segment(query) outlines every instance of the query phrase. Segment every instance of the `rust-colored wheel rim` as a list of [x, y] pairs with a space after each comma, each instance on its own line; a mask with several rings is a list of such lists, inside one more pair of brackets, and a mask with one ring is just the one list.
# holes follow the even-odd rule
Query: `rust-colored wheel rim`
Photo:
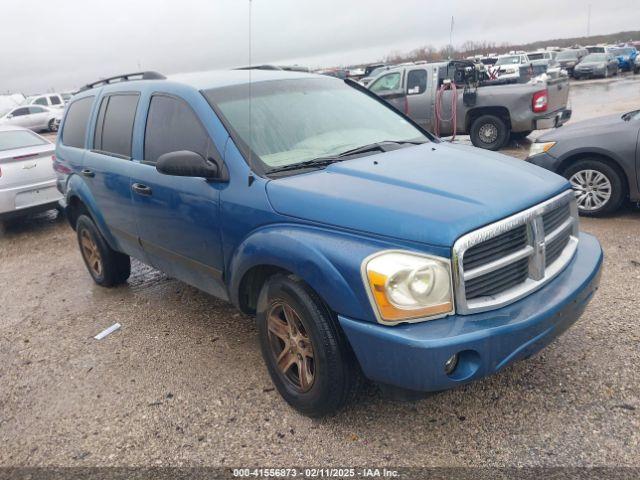
[[315, 366], [313, 346], [306, 330], [297, 312], [289, 305], [281, 300], [272, 304], [267, 316], [267, 323], [269, 342], [272, 352], [276, 361], [276, 365], [282, 375], [294, 389], [300, 392], [306, 392], [310, 390], [313, 384], [315, 376]]
[[101, 256], [98, 248], [94, 240], [90, 234], [86, 229], [83, 229], [80, 234], [81, 250], [88, 267], [94, 275], [100, 277], [102, 274], [103, 269]]

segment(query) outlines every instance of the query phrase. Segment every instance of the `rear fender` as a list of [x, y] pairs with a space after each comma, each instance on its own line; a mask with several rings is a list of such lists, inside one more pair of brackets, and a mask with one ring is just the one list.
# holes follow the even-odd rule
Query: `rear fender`
[[113, 250], [121, 251], [119, 244], [109, 229], [103, 216], [97, 206], [94, 198], [86, 183], [77, 175], [71, 175], [68, 180], [65, 201], [68, 209], [73, 203], [73, 197], [77, 198], [85, 206], [98, 229], [109, 245]]

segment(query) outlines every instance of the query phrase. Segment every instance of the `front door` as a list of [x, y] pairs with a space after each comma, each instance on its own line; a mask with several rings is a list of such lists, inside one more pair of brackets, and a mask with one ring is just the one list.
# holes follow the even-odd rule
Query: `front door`
[[209, 159], [218, 157], [213, 142], [194, 111], [183, 99], [165, 94], [154, 94], [150, 100], [144, 137], [143, 160], [132, 161], [131, 188], [138, 225], [138, 233], [147, 259], [152, 265], [168, 274], [221, 298], [226, 298], [226, 290], [222, 279], [223, 261], [221, 242], [219, 195], [220, 184], [211, 183], [202, 178], [168, 176], [159, 173], [155, 167], [158, 158], [165, 153], [184, 150], [194, 151]]

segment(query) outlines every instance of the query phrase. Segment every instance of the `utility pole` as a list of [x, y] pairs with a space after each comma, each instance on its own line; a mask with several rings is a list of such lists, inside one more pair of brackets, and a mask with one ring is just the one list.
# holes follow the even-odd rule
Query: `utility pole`
[[449, 60], [452, 60], [453, 48], [453, 40], [454, 20], [454, 16], [452, 16], [451, 21], [450, 30], [450, 34], [449, 53]]
[[590, 4], [588, 4], [588, 9], [587, 28], [587, 37], [590, 37], [591, 21], [591, 9], [592, 5]]

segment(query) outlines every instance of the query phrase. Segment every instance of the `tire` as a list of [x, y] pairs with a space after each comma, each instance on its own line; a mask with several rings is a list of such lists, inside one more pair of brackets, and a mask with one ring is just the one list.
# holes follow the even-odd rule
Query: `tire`
[[99, 285], [105, 287], [111, 287], [124, 283], [129, 278], [131, 265], [129, 256], [114, 250], [109, 246], [95, 225], [91, 218], [86, 215], [80, 215], [77, 220], [76, 227], [77, 237], [82, 257], [87, 268], [94, 281]]
[[475, 147], [491, 150], [497, 150], [506, 144], [510, 134], [510, 129], [502, 119], [493, 115], [482, 115], [473, 121], [470, 131], [471, 141]]
[[[608, 164], [596, 159], [585, 159], [573, 163], [562, 173], [571, 183], [575, 191], [580, 215], [596, 217], [614, 212], [620, 207], [625, 197], [625, 184], [617, 170]], [[592, 193], [588, 194], [589, 179], [593, 180], [592, 185], [602, 187], [591, 191], [595, 192], [599, 191], [602, 196]], [[584, 196], [578, 195], [580, 191], [585, 192]], [[590, 198], [584, 197], [589, 194]], [[606, 195], [607, 189], [610, 193]]]
[[[354, 355], [338, 324], [337, 319], [316, 293], [295, 276], [275, 275], [266, 282], [261, 291], [258, 300], [256, 318], [262, 354], [273, 383], [284, 400], [301, 413], [310, 417], [319, 417], [337, 412], [355, 396], [362, 382], [362, 375]], [[296, 325], [293, 330], [289, 325]]]
[[56, 132], [58, 131], [58, 127], [56, 124], [55, 119], [51, 119], [48, 123], [48, 128], [49, 132]]

